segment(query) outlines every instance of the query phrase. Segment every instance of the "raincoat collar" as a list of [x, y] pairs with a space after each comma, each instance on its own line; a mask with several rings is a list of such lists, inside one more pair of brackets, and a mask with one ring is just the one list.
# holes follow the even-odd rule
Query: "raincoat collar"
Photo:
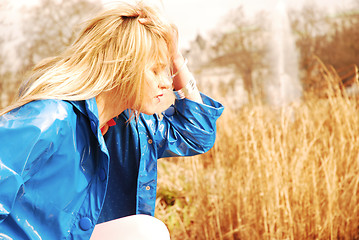
[[95, 97], [93, 97], [93, 98], [81, 101], [70, 101], [71, 104], [78, 110], [83, 114], [88, 117], [91, 123], [91, 127], [92, 131], [95, 135], [99, 141], [101, 150], [107, 155], [107, 158], [109, 155], [108, 150], [104, 141], [104, 139], [99, 127], [100, 126], [99, 117], [97, 105]]
[[82, 113], [90, 118], [91, 120], [96, 119], [97, 119], [97, 122], [99, 122], [99, 118], [97, 104], [94, 96], [93, 98], [82, 101], [70, 101], [71, 104]]

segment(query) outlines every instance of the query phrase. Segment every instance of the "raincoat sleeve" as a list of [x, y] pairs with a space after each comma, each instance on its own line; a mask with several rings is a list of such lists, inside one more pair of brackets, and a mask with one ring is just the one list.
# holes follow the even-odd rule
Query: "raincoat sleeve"
[[46, 109], [54, 107], [55, 110], [57, 106], [52, 106], [55, 104], [33, 104], [31, 103], [0, 117], [0, 225], [10, 213], [18, 194], [23, 194], [26, 190], [23, 185], [29, 178], [35, 174], [44, 163], [53, 153], [55, 147], [52, 140], [58, 128], [54, 122], [57, 117]]
[[156, 139], [158, 154], [159, 158], [178, 156], [190, 156], [207, 152], [214, 144], [216, 136], [216, 121], [223, 112], [223, 105], [201, 93], [203, 104], [188, 99], [176, 100], [175, 104], [165, 111], [163, 119], [158, 123], [158, 130], [156, 134]]

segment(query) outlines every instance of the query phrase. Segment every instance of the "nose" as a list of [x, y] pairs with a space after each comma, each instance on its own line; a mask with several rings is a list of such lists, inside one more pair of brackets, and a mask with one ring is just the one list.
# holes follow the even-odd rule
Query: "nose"
[[159, 82], [158, 88], [159, 87], [161, 89], [171, 89], [172, 87], [172, 78], [168, 77], [162, 77]]

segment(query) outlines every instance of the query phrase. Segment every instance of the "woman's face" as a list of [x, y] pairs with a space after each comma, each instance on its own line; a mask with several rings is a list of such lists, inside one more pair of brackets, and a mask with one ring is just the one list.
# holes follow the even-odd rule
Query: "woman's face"
[[143, 98], [144, 103], [141, 110], [142, 113], [150, 115], [162, 112], [168, 108], [174, 101], [174, 97], [172, 91], [172, 79], [171, 79], [168, 71], [166, 71], [166, 65], [154, 65], [146, 70], [146, 76], [144, 90], [144, 100]]

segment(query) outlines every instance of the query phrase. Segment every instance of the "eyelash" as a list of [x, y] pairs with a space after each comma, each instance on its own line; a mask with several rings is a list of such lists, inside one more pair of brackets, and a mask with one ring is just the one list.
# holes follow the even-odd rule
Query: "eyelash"
[[164, 74], [169, 74], [167, 71], [167, 69], [154, 69], [156, 70], [152, 70], [152, 71], [155, 76], [158, 76]]

